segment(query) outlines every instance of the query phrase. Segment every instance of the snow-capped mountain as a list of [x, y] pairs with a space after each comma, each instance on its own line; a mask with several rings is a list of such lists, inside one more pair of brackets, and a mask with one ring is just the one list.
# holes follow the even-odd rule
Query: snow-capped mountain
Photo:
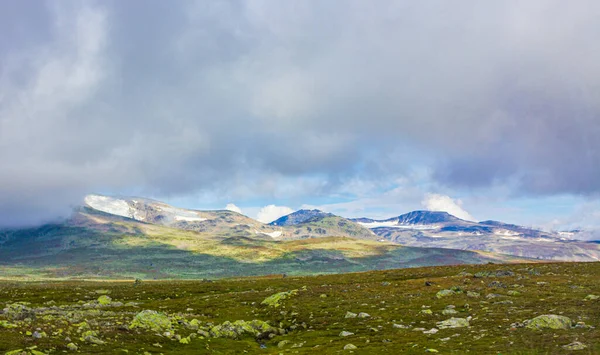
[[598, 244], [573, 240], [563, 233], [549, 232], [496, 221], [473, 222], [460, 219], [445, 212], [425, 211], [414, 211], [397, 217], [383, 220], [377, 220], [365, 218], [357, 218], [352, 220], [370, 229], [376, 234], [388, 240], [407, 246], [430, 247], [486, 251], [538, 259], [572, 261], [593, 261], [600, 260], [600, 251]]

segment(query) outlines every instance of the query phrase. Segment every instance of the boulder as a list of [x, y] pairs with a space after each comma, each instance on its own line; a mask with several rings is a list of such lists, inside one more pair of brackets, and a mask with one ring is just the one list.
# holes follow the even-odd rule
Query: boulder
[[171, 320], [167, 315], [151, 310], [145, 310], [138, 313], [134, 318], [130, 326], [131, 329], [136, 328], [140, 328], [152, 331], [161, 333], [168, 330], [172, 329], [172, 325]]
[[349, 311], [345, 314], [345, 318], [356, 318], [357, 316], [357, 314]]
[[565, 316], [550, 314], [552, 315], [542, 315], [534, 318], [526, 322], [526, 327], [530, 329], [535, 329], [539, 330], [544, 329], [570, 329], [573, 323], [571, 319]]
[[562, 346], [563, 349], [571, 351], [582, 350], [586, 349], [587, 347], [587, 346], [580, 342], [576, 342], [578, 341]]
[[238, 320], [234, 322], [227, 321], [219, 325], [212, 327], [209, 332], [212, 337], [219, 338], [237, 339], [246, 335], [255, 337], [256, 338], [263, 338], [268, 337], [269, 334], [277, 334], [279, 333], [278, 329], [271, 326], [266, 322], [259, 320], [246, 321], [242, 320]]
[[435, 323], [437, 324], [437, 328], [442, 329], [454, 328], [469, 327], [469, 321], [465, 318], [457, 318], [451, 317], [453, 318]]

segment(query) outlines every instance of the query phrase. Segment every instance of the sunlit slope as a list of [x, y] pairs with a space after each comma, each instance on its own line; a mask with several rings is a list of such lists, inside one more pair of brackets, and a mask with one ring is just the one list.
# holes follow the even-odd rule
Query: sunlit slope
[[499, 255], [444, 249], [403, 247], [396, 244], [343, 237], [328, 237], [293, 240], [274, 240], [267, 236], [260, 238], [247, 236], [243, 231], [238, 234], [232, 232], [222, 235], [180, 229], [142, 222], [89, 209], [81, 209], [65, 224], [45, 226], [38, 228], [2, 233], [0, 245], [0, 264], [4, 275], [26, 275], [44, 277], [91, 277], [112, 278], [131, 277], [154, 278], [193, 278], [259, 275], [278, 273], [298, 274], [333, 273], [418, 266], [520, 261], [517, 259]]

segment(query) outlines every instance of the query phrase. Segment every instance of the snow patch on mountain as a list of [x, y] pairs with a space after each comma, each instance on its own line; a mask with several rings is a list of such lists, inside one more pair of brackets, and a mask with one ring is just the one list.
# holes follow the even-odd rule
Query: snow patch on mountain
[[111, 214], [129, 218], [134, 218], [134, 211], [125, 200], [118, 199], [106, 196], [94, 195], [89, 195], [85, 197], [84, 202], [90, 207], [99, 211]]
[[183, 216], [177, 215], [173, 217], [176, 221], [195, 222], [199, 222], [207, 220], [206, 218], [197, 217], [191, 216]]

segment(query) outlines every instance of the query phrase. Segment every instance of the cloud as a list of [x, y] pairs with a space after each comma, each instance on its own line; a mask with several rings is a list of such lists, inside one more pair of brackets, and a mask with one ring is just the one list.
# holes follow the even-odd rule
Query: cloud
[[455, 200], [448, 196], [436, 194], [427, 194], [423, 200], [422, 204], [427, 210], [432, 211], [443, 211], [462, 219], [472, 221], [477, 221], [469, 213], [462, 208], [462, 200]]
[[281, 217], [289, 214], [294, 212], [294, 210], [290, 208], [285, 206], [268, 205], [260, 209], [256, 217], [257, 220], [264, 223], [269, 223]]
[[225, 208], [225, 210], [227, 210], [239, 213], [240, 213], [241, 215], [242, 211], [239, 207], [232, 203], [228, 203]]
[[0, 46], [0, 225], [33, 224], [64, 216], [87, 192], [102, 191], [166, 198], [212, 194], [217, 207], [235, 199], [239, 203], [261, 199], [289, 205], [316, 204], [325, 196], [348, 195], [369, 199], [360, 189], [377, 184], [382, 175], [401, 180], [417, 167], [429, 171], [426, 191], [446, 191], [504, 186], [514, 194], [533, 196], [570, 194], [600, 197], [600, 68], [600, 43], [594, 35], [600, 31], [596, 16], [600, 3], [590, 0], [569, 4], [556, 0], [485, 2], [469, 1], [454, 5], [442, 0], [424, 3], [388, 0], [373, 2], [274, 1], [270, 0], [171, 3], [133, 0], [74, 4], [25, 2], [0, 4], [0, 28], [7, 38]]

